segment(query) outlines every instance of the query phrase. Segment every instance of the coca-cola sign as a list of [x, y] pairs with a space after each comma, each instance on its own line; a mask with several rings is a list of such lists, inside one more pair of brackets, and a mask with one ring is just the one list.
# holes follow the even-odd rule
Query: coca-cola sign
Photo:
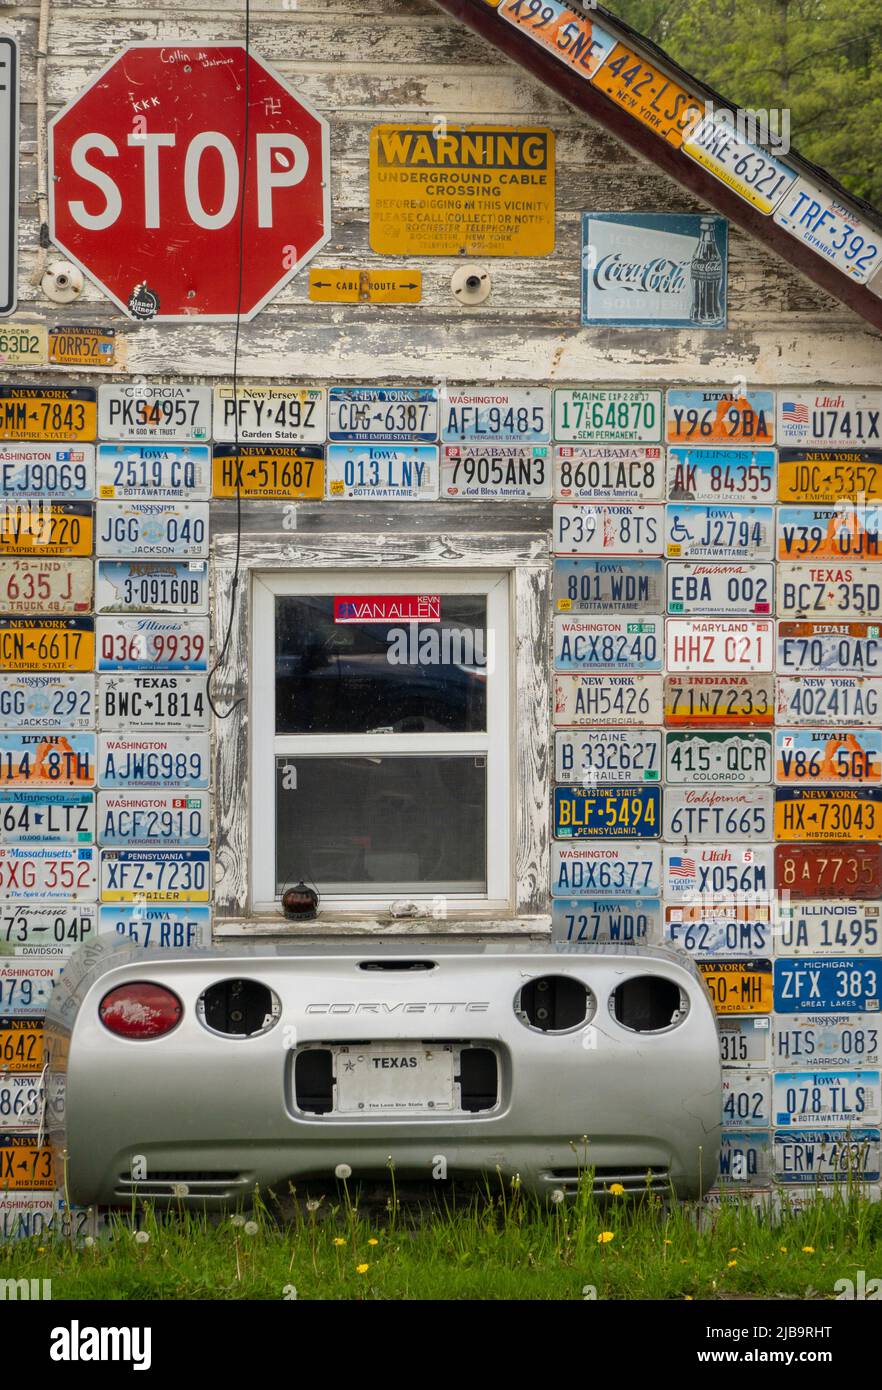
[[582, 323], [588, 325], [604, 324], [631, 327], [726, 328], [727, 316], [728, 224], [726, 218], [710, 215], [587, 213], [582, 216]]

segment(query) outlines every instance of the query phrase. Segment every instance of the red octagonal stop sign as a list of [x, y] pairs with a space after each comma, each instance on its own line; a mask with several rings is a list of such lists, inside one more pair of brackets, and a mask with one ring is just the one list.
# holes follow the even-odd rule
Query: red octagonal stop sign
[[[87, 89], [53, 119], [50, 126], [50, 232], [52, 240], [125, 311], [135, 318], [181, 319], [196, 316], [213, 319], [250, 318], [330, 238], [328, 125], [259, 58], [247, 55], [241, 43], [216, 46], [138, 45], [120, 54]], [[239, 277], [240, 216], [242, 239], [241, 300]], [[247, 87], [247, 155], [243, 160]]]

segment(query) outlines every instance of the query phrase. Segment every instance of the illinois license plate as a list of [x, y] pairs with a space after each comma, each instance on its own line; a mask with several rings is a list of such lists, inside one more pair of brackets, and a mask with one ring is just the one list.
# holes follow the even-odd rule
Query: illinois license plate
[[1, 385], [0, 390], [0, 438], [45, 443], [51, 441], [70, 443], [95, 440], [97, 421], [96, 392], [91, 388], [56, 388], [41, 386]]
[[268, 447], [240, 444], [237, 452], [236, 445], [216, 445], [213, 454], [213, 495], [217, 498], [234, 498], [238, 495], [245, 499], [298, 501], [303, 500], [321, 500], [325, 493], [324, 448], [318, 445]]
[[558, 554], [569, 555], [625, 556], [662, 555], [664, 543], [664, 507], [652, 505], [581, 504], [555, 504], [553, 508], [554, 551]]
[[782, 562], [778, 564], [777, 587], [777, 611], [780, 618], [799, 617], [864, 617], [882, 614], [882, 573], [873, 565], [840, 565], [791, 564]]
[[858, 957], [818, 957], [777, 958], [775, 964], [775, 1011], [780, 1014], [803, 1013], [878, 1013], [882, 978], [882, 960]]
[[794, 1065], [803, 1068], [827, 1067], [848, 1068], [879, 1065], [882, 1046], [882, 1020], [878, 1015], [845, 1013], [839, 1015], [815, 1014], [774, 1016], [773, 1047], [776, 1066], [783, 1068]]
[[98, 392], [98, 433], [102, 439], [129, 441], [205, 441], [211, 437], [212, 411], [211, 387], [171, 384], [151, 386], [143, 384], [103, 385]]
[[554, 675], [554, 724], [559, 725], [632, 725], [636, 723], [657, 724], [661, 722], [662, 704], [662, 677], [654, 675]]
[[200, 557], [208, 555], [209, 519], [209, 504], [171, 501], [136, 501], [132, 502], [98, 502], [97, 507], [96, 530], [96, 555], [115, 558], [125, 556], [157, 557], [174, 556]]
[[661, 789], [657, 787], [623, 787], [619, 786], [592, 788], [575, 786], [554, 788], [554, 833], [557, 838], [655, 839], [661, 837]]
[[209, 644], [209, 619], [190, 618], [115, 616], [96, 619], [97, 671], [152, 671], [207, 671]]
[[596, 943], [644, 943], [658, 940], [660, 933], [660, 902], [656, 899], [623, 898], [619, 899], [585, 899], [553, 900], [551, 940], [555, 942], [589, 945]]
[[439, 401], [437, 388], [432, 387], [334, 387], [329, 390], [328, 411], [328, 439], [332, 441], [376, 443], [395, 441], [424, 442], [429, 443], [437, 440], [439, 431]]
[[865, 283], [878, 266], [882, 244], [879, 234], [853, 212], [806, 178], [799, 176], [773, 214], [773, 220], [817, 254], [859, 283]]
[[[60, 903], [53, 905], [7, 902], [1, 902], [0, 907], [0, 955], [24, 957], [56, 957], [69, 954], [84, 942], [93, 940], [96, 931], [96, 906], [92, 903]], [[3, 1060], [0, 1056], [0, 1070], [3, 1066]]]
[[103, 903], [208, 902], [210, 897], [211, 855], [208, 850], [165, 850], [110, 849], [102, 852], [100, 898]]
[[779, 501], [821, 506], [828, 504], [833, 507], [851, 504], [859, 510], [870, 505], [875, 511], [876, 505], [882, 498], [882, 448], [871, 450], [781, 449], [779, 457]]
[[659, 444], [662, 436], [662, 391], [577, 388], [558, 388], [553, 391], [554, 413], [554, 438], [562, 443], [618, 444]]
[[880, 1175], [880, 1133], [878, 1128], [851, 1127], [832, 1129], [811, 1128], [775, 1131], [773, 1138], [773, 1175], [776, 1182], [786, 1184], [810, 1184], [813, 1188], [832, 1183], [861, 1184], [878, 1180]]
[[641, 728], [630, 730], [595, 729], [589, 734], [579, 734], [576, 730], [555, 733], [555, 781], [563, 783], [626, 783], [659, 782], [661, 778], [661, 730]]
[[720, 676], [695, 674], [690, 676], [674, 675], [666, 676], [664, 684], [664, 722], [669, 726], [692, 725], [700, 727], [739, 727], [771, 725], [774, 719], [774, 682], [770, 676], [742, 675], [727, 673]]
[[[822, 392], [809, 390], [800, 392], [782, 391], [779, 398], [779, 440], [782, 446], [853, 450], [882, 445], [882, 392], [867, 393], [853, 390]], [[782, 494], [778, 500], [790, 500]]]
[[55, 1184], [52, 1151], [48, 1144], [39, 1142], [37, 1135], [1, 1134], [0, 1139], [0, 1189], [23, 1191], [28, 1190], [54, 1190]]
[[0, 792], [0, 844], [22, 844], [30, 842], [41, 842], [55, 844], [93, 844], [95, 837], [95, 810], [93, 793], [81, 791], [26, 791], [8, 790], [4, 787]]
[[96, 736], [92, 733], [44, 733], [21, 732], [0, 733], [0, 783], [4, 788], [13, 785], [24, 787], [88, 786], [94, 784], [96, 767]]
[[737, 789], [710, 787], [670, 787], [665, 792], [664, 834], [667, 841], [697, 840], [726, 843], [734, 839], [756, 836], [758, 840], [772, 837], [772, 787], [756, 787]]
[[681, 146], [685, 133], [703, 112], [703, 102], [678, 84], [670, 77], [624, 43], [618, 42], [592, 77], [593, 82], [633, 118], [639, 121], [676, 148]]
[[720, 1181], [724, 1184], [768, 1184], [772, 1165], [771, 1140], [768, 1132], [756, 1132], [749, 1129], [727, 1129], [721, 1133], [720, 1166]]
[[880, 1072], [872, 1070], [815, 1071], [779, 1072], [775, 1074], [773, 1100], [776, 1125], [846, 1125], [880, 1121]]
[[867, 725], [879, 722], [882, 717], [882, 678], [818, 677], [797, 677], [778, 677], [776, 681], [776, 719], [779, 724], [790, 726], [804, 724]]
[[588, 15], [580, 11], [575, 12], [557, 0], [548, 0], [540, 7], [528, 0], [503, 0], [498, 10], [501, 16], [522, 30], [536, 43], [546, 48], [583, 77], [590, 77], [615, 45], [615, 39], [605, 31]]
[[447, 445], [442, 449], [440, 483], [440, 499], [467, 500], [471, 499], [502, 500], [517, 498], [550, 498], [552, 487], [549, 447], [499, 444], [495, 445]]
[[705, 904], [719, 905], [712, 900], [718, 896], [722, 902], [730, 898], [769, 900], [773, 884], [773, 846], [738, 843], [723, 845], [693, 843], [685, 847], [664, 847], [664, 897], [675, 903], [698, 897], [705, 897]]
[[845, 727], [834, 733], [829, 729], [776, 730], [776, 781], [782, 784], [832, 786], [845, 782], [864, 783], [878, 783], [882, 774], [882, 730]]
[[120, 789], [128, 787], [147, 788], [166, 788], [170, 787], [207, 788], [209, 781], [209, 734], [166, 734], [152, 731], [135, 738], [103, 733], [98, 736], [98, 784], [101, 788]]
[[3, 501], [0, 505], [0, 553], [14, 555], [50, 556], [59, 557], [89, 556], [93, 549], [93, 504], [86, 502], [60, 502], [33, 500], [25, 501]]
[[878, 951], [882, 937], [882, 910], [878, 905], [834, 899], [812, 902], [781, 902], [778, 909], [776, 936], [779, 951], [791, 955], [829, 952], [847, 955]]
[[154, 947], [169, 949], [207, 946], [211, 944], [211, 910], [207, 906], [187, 902], [177, 905], [149, 907], [145, 906], [100, 906], [98, 930], [101, 935], [110, 935], [145, 948]]
[[688, 560], [772, 560], [774, 550], [774, 507], [762, 507], [697, 505], [670, 503], [666, 509], [665, 552], [668, 558], [680, 558]]
[[879, 537], [882, 508], [846, 505], [833, 507], [783, 506], [778, 508], [777, 537], [777, 555], [782, 560], [841, 562], [880, 560]]
[[393, 447], [330, 445], [327, 451], [326, 477], [328, 498], [338, 500], [365, 500], [432, 501], [439, 497], [439, 474], [438, 447], [434, 445], [410, 445], [402, 443]]
[[671, 672], [686, 671], [709, 672], [771, 672], [773, 668], [775, 628], [773, 621], [699, 620], [668, 618], [666, 624], [667, 669]]
[[702, 732], [698, 729], [681, 732], [666, 732], [665, 737], [665, 780], [669, 785], [684, 784], [750, 783], [755, 784], [769, 783], [772, 778], [771, 732], [737, 731]]
[[773, 988], [772, 961], [766, 958], [752, 958], [734, 961], [726, 960], [698, 961], [697, 965], [711, 996], [715, 1011], [719, 1015], [731, 1015], [770, 1014], [773, 1004]]
[[43, 1015], [47, 1009], [54, 986], [61, 973], [61, 964], [49, 962], [37, 964], [19, 959], [0, 958], [0, 1017], [22, 1017]]
[[720, 1057], [723, 1064], [728, 1067], [768, 1067], [770, 1063], [770, 1020], [767, 1016], [755, 1015], [741, 1018], [726, 1016], [719, 1019]]
[[769, 215], [796, 181], [797, 172], [776, 159], [766, 150], [751, 143], [735, 131], [729, 112], [712, 112], [691, 128], [682, 145], [683, 151], [729, 188], [763, 214]]
[[554, 663], [557, 670], [568, 671], [588, 668], [616, 672], [661, 671], [663, 656], [662, 628], [664, 620], [660, 617], [595, 619], [591, 617], [559, 615], [554, 616]]
[[552, 894], [554, 898], [620, 896], [624, 898], [659, 899], [661, 888], [661, 847], [651, 842], [628, 844], [607, 841], [586, 845], [553, 844], [551, 849], [552, 865]]
[[5, 1073], [31, 1073], [41, 1071], [44, 1063], [43, 1052], [44, 1019], [40, 1018], [22, 1018], [0, 1017], [0, 1069]]
[[559, 445], [554, 451], [554, 496], [573, 501], [633, 500], [637, 502], [663, 501], [664, 495], [664, 474], [661, 448], [657, 446], [612, 445]]
[[855, 622], [785, 621], [778, 624], [777, 671], [783, 674], [810, 673], [854, 676], [874, 673], [882, 669], [882, 628], [878, 623]]
[[664, 563], [661, 559], [632, 560], [628, 561], [565, 558], [554, 561], [553, 596], [555, 609], [560, 612], [607, 614], [611, 613], [661, 613], [664, 603], [663, 573]]
[[98, 828], [101, 844], [106, 847], [129, 846], [137, 847], [182, 848], [209, 846], [209, 799], [206, 793], [187, 790], [179, 792], [153, 792], [121, 794], [101, 791], [98, 795]]
[[95, 608], [97, 613], [124, 613], [145, 610], [157, 612], [207, 613], [208, 597], [207, 562], [203, 560], [189, 561], [150, 561], [98, 560], [96, 567]]
[[754, 391], [741, 394], [724, 390], [668, 390], [666, 400], [666, 439], [669, 444], [690, 444], [698, 446], [721, 444], [750, 444], [769, 445], [773, 443], [775, 432], [774, 393], [770, 391]]
[[547, 444], [551, 437], [551, 394], [548, 388], [510, 389], [490, 387], [446, 390], [441, 398], [441, 440], [451, 444]]
[[876, 841], [882, 839], [882, 789], [875, 787], [852, 787], [833, 790], [810, 787], [781, 787], [775, 789], [775, 839], [792, 841]]
[[773, 931], [770, 906], [762, 905], [732, 904], [716, 907], [670, 906], [666, 908], [664, 938], [694, 956], [722, 958], [769, 956], [773, 950]]
[[672, 561], [667, 563], [667, 613], [693, 617], [717, 615], [748, 616], [771, 615], [774, 602], [774, 564], [679, 563]]
[[0, 607], [10, 613], [72, 613], [89, 611], [92, 606], [92, 562], [87, 559], [0, 558]]
[[324, 444], [327, 424], [327, 406], [325, 390], [313, 387], [237, 386], [235, 392], [231, 386], [215, 386], [214, 391], [214, 438], [218, 441], [243, 444], [278, 443]]
[[793, 898], [815, 898], [828, 895], [853, 899], [875, 898], [882, 895], [882, 846], [869, 843], [857, 845], [781, 844], [775, 846], [775, 870], [776, 886], [779, 892], [788, 891]]
[[12, 443], [0, 444], [0, 492], [5, 498], [18, 497], [70, 500], [90, 500], [95, 494], [95, 448], [93, 444], [45, 443]]
[[724, 1071], [722, 1075], [722, 1123], [725, 1128], [742, 1127], [762, 1129], [769, 1127], [771, 1114], [771, 1076], [767, 1073], [743, 1070]]
[[97, 896], [97, 852], [94, 848], [34, 845], [30, 846], [0, 846], [0, 899], [7, 901], [94, 901]]
[[95, 676], [54, 675], [0, 675], [0, 723], [5, 729], [81, 730], [95, 727]]
[[734, 447], [722, 448], [680, 447], [668, 449], [667, 478], [668, 498], [673, 502], [718, 503], [725, 502], [772, 502], [775, 498], [775, 453], [773, 449]]
[[174, 445], [123, 444], [99, 444], [97, 463], [97, 493], [100, 498], [126, 500], [139, 498], [193, 500], [208, 499], [211, 488], [211, 451], [208, 445], [192, 444]]
[[98, 678], [98, 723], [101, 730], [130, 732], [134, 729], [173, 729], [186, 732], [207, 729], [208, 707], [206, 695], [206, 680], [204, 676], [164, 673], [157, 675], [139, 675], [121, 674], [102, 676]]

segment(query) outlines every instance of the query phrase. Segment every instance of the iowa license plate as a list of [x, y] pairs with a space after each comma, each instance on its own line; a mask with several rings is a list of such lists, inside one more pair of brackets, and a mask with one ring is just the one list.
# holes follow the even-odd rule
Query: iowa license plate
[[774, 604], [774, 564], [681, 563], [670, 561], [667, 565], [667, 610], [669, 614], [693, 617], [718, 615], [745, 616], [771, 615]]
[[695, 674], [666, 676], [664, 684], [664, 722], [671, 726], [694, 725], [700, 727], [741, 727], [771, 725], [774, 719], [774, 682], [771, 676], [742, 675], [727, 673], [718, 676]]
[[670, 558], [689, 560], [772, 560], [774, 551], [774, 507], [736, 507], [669, 503], [666, 510], [665, 554]]
[[237, 386], [235, 392], [231, 386], [215, 386], [214, 391], [214, 439], [225, 443], [254, 444], [324, 444], [327, 424], [327, 407], [325, 390], [314, 387]]
[[628, 844], [606, 841], [587, 845], [553, 844], [551, 849], [552, 865], [552, 893], [555, 898], [620, 896], [624, 898], [659, 899], [661, 890], [661, 847], [651, 842]]
[[882, 573], [873, 565], [825, 565], [784, 563], [778, 564], [777, 587], [777, 611], [780, 618], [803, 617], [830, 617], [837, 618], [864, 617], [882, 614]]
[[90, 500], [95, 494], [95, 448], [93, 444], [45, 443], [0, 443], [0, 492], [6, 498], [18, 497], [69, 500]]
[[779, 951], [791, 955], [829, 952], [848, 955], [878, 952], [882, 938], [882, 909], [878, 905], [834, 899], [812, 902], [780, 902], [776, 924], [776, 936]]
[[681, 447], [668, 449], [667, 459], [667, 488], [670, 502], [716, 503], [773, 502], [775, 498], [776, 455], [774, 449], [731, 447], [719, 448]]
[[443, 447], [441, 458], [440, 499], [467, 500], [471, 499], [504, 500], [515, 498], [550, 498], [552, 490], [550, 450], [547, 446], [500, 445], [456, 445]]
[[89, 556], [93, 549], [93, 504], [86, 502], [57, 502], [34, 500], [24, 501], [3, 501], [0, 505], [0, 554], [52, 557]]
[[403, 443], [393, 447], [330, 445], [327, 450], [326, 483], [328, 498], [337, 500], [398, 501], [432, 501], [439, 497], [439, 472], [438, 449], [437, 445], [409, 445]]
[[640, 503], [664, 500], [664, 474], [661, 448], [657, 446], [611, 445], [559, 445], [554, 452], [554, 495], [560, 499], [576, 501], [632, 500]]
[[10, 613], [73, 613], [90, 611], [92, 606], [92, 562], [88, 559], [0, 558], [0, 607]]
[[838, 1015], [819, 1014], [776, 1015], [774, 1020], [773, 1047], [776, 1066], [782, 1068], [797, 1066], [801, 1069], [820, 1067], [848, 1068], [879, 1065], [882, 1042], [882, 1020], [878, 1015], [845, 1013]]
[[768, 1128], [770, 1123], [772, 1094], [771, 1077], [768, 1073], [756, 1072], [741, 1069], [730, 1072], [724, 1071], [722, 1078], [722, 1123], [725, 1128], [744, 1126], [759, 1129]]
[[54, 1190], [55, 1184], [52, 1151], [47, 1143], [39, 1143], [37, 1135], [1, 1134], [0, 1139], [0, 1189], [21, 1191], [30, 1190]]
[[678, 784], [694, 785], [699, 784], [736, 783], [764, 784], [772, 781], [772, 732], [738, 731], [703, 732], [698, 729], [681, 732], [666, 732], [665, 737], [665, 781], [673, 787]]
[[670, 906], [666, 908], [664, 938], [693, 956], [721, 959], [768, 956], [773, 952], [773, 932], [771, 908], [763, 904], [751, 905], [733, 903], [725, 906], [705, 908], [701, 906]]
[[100, 899], [105, 903], [209, 902], [212, 854], [207, 850], [196, 850], [112, 849], [103, 851], [101, 858], [101, 878]]
[[179, 445], [119, 444], [102, 444], [98, 446], [97, 475], [97, 494], [99, 498], [124, 500], [143, 498], [191, 501], [209, 498], [211, 489], [211, 451], [208, 445], [188, 444]]
[[661, 729], [614, 730], [596, 729], [587, 734], [568, 731], [555, 733], [555, 781], [580, 784], [661, 782]]
[[662, 677], [654, 675], [554, 675], [554, 724], [559, 725], [632, 725], [636, 723], [656, 724], [661, 722], [662, 706]]
[[767, 1016], [755, 1015], [741, 1018], [729, 1016], [719, 1018], [720, 1060], [726, 1067], [768, 1067], [770, 1063], [770, 1020]]
[[715, 1012], [719, 1015], [731, 1015], [770, 1014], [773, 1004], [773, 988], [772, 961], [766, 958], [753, 958], [735, 961], [723, 960], [702, 961], [696, 962], [713, 1001]]
[[611, 613], [648, 614], [661, 612], [664, 604], [663, 570], [664, 562], [660, 559], [632, 560], [571, 559], [555, 559], [553, 586], [554, 607], [559, 612], [606, 614]]
[[41, 842], [55, 844], [93, 844], [95, 837], [95, 815], [94, 798], [92, 792], [51, 790], [29, 791], [8, 790], [4, 786], [0, 791], [0, 844], [21, 844], [29, 842]]
[[853, 622], [785, 621], [778, 624], [777, 669], [780, 674], [871, 675], [882, 670], [882, 628], [878, 623]]
[[553, 508], [553, 547], [556, 554], [571, 555], [621, 556], [662, 555], [664, 543], [664, 507], [653, 505], [580, 504], [555, 504]]
[[29, 845], [23, 846], [0, 846], [0, 899], [7, 901], [95, 901], [97, 894], [97, 849], [80, 847]]
[[882, 789], [875, 787], [852, 787], [833, 790], [808, 787], [780, 787], [775, 790], [775, 839], [792, 841], [877, 841], [882, 839]]
[[882, 730], [846, 727], [836, 732], [829, 729], [776, 730], [776, 781], [785, 785], [834, 786], [843, 782], [864, 783], [879, 783], [882, 772]]
[[90, 617], [50, 618], [28, 617], [0, 618], [0, 668], [9, 671], [64, 672], [93, 670], [95, 662], [95, 644], [94, 619]]
[[702, 897], [714, 907], [730, 898], [768, 901], [773, 887], [773, 873], [772, 846], [735, 843], [724, 845], [694, 843], [684, 847], [664, 847], [664, 897], [674, 903]]
[[[826, 392], [809, 391], [781, 392], [779, 400], [779, 440], [782, 446], [807, 446], [830, 449], [857, 449], [882, 445], [882, 392], [867, 393], [853, 390]], [[789, 500], [782, 495], [780, 500]]]
[[553, 900], [551, 941], [576, 945], [591, 945], [597, 943], [645, 943], [658, 940], [660, 935], [660, 904], [658, 900], [633, 898], [585, 899]]
[[875, 844], [797, 844], [775, 845], [775, 870], [776, 886], [779, 892], [787, 891], [794, 898], [814, 898], [827, 895], [852, 899], [874, 898], [882, 895], [882, 846]]
[[178, 905], [158, 906], [100, 906], [98, 932], [132, 942], [144, 948], [155, 947], [166, 949], [190, 948], [211, 945], [211, 910], [207, 906], [186, 902]]
[[82, 387], [67, 388], [3, 385], [0, 389], [0, 438], [36, 442], [62, 441], [66, 443], [95, 440], [96, 435], [97, 413], [95, 389]]
[[509, 389], [488, 387], [484, 388], [447, 390], [441, 396], [441, 439], [448, 444], [548, 444], [551, 437], [551, 394], [548, 388]]
[[139, 442], [166, 441], [195, 442], [209, 440], [212, 432], [212, 400], [210, 387], [183, 385], [166, 385], [124, 384], [101, 386], [98, 395], [98, 433], [102, 439]]
[[207, 793], [187, 789], [183, 791], [130, 793], [122, 795], [116, 792], [99, 792], [98, 797], [98, 831], [102, 846], [160, 847], [189, 848], [209, 846], [209, 799]]
[[878, 1180], [880, 1175], [880, 1129], [861, 1126], [835, 1129], [803, 1128], [775, 1132], [773, 1138], [773, 1175], [776, 1182], [786, 1184], [810, 1184], [814, 1187], [832, 1183], [861, 1184]]
[[184, 503], [173, 501], [135, 501], [131, 502], [99, 502], [97, 506], [96, 529], [96, 555], [115, 558], [125, 556], [159, 557], [170, 556], [200, 557], [208, 555], [209, 503]]
[[0, 675], [0, 723], [5, 729], [81, 730], [95, 727], [95, 676], [54, 675]]
[[850, 504], [860, 508], [870, 504], [874, 507], [882, 498], [882, 448], [871, 450], [781, 449], [779, 457], [779, 501], [822, 506], [828, 504], [833, 507]]
[[135, 738], [103, 733], [98, 736], [98, 786], [109, 789], [186, 787], [204, 788], [208, 786], [210, 773], [209, 760], [210, 738], [208, 734], [169, 734], [151, 731]]
[[853, 1071], [816, 1071], [775, 1073], [773, 1101], [776, 1125], [843, 1125], [880, 1122], [880, 1072], [871, 1070]]
[[880, 988], [882, 984], [882, 961], [878, 958], [805, 956], [794, 958], [777, 958], [775, 964], [775, 1011], [780, 1014], [801, 1013], [875, 1013], [879, 1012]]
[[617, 671], [661, 671], [663, 656], [663, 619], [659, 617], [594, 619], [590, 617], [559, 615], [554, 616], [554, 663], [556, 669], [564, 671], [586, 669]]
[[97, 671], [207, 671], [209, 636], [209, 619], [190, 618], [142, 617], [115, 616], [96, 619]]
[[882, 721], [882, 678], [793, 676], [776, 678], [776, 719], [779, 724], [791, 726], [804, 724], [867, 725]]
[[823, 562], [879, 561], [882, 557], [879, 546], [880, 519], [882, 512], [880, 507], [839, 505], [832, 507], [791, 506], [778, 508], [777, 537], [778, 559]]
[[180, 561], [147, 561], [99, 560], [96, 565], [95, 609], [99, 613], [123, 613], [147, 610], [156, 612], [207, 613], [208, 601], [207, 561], [202, 560]]
[[11, 785], [26, 787], [88, 786], [94, 784], [96, 767], [96, 736], [92, 733], [9, 732], [0, 734], [0, 784], [5, 788]]
[[0, 957], [0, 1016], [11, 1017], [42, 1016], [48, 1006], [54, 986], [61, 973], [61, 963], [46, 962], [39, 964], [19, 959], [10, 960]]
[[236, 445], [216, 445], [213, 454], [213, 495], [217, 498], [234, 498], [238, 495], [245, 499], [298, 501], [303, 500], [321, 500], [325, 493], [324, 448], [318, 445], [264, 447], [240, 444], [237, 452]]
[[740, 394], [724, 390], [697, 390], [668, 390], [666, 400], [666, 440], [670, 445], [687, 444], [698, 446], [737, 444], [771, 445], [774, 441], [775, 427], [774, 393], [770, 391], [756, 391]]
[[656, 839], [661, 837], [661, 789], [657, 787], [600, 787], [595, 789], [575, 786], [554, 788], [554, 833], [557, 838]]
[[0, 1071], [7, 1073], [26, 1073], [41, 1072], [44, 1063], [43, 1044], [44, 1020], [40, 1018], [15, 1018], [0, 1016]]
[[329, 390], [328, 413], [328, 439], [332, 441], [376, 443], [402, 441], [431, 443], [439, 438], [439, 401], [437, 389], [432, 387], [365, 387], [334, 387]]
[[773, 668], [775, 628], [773, 621], [687, 620], [668, 618], [666, 624], [667, 669], [671, 672], [685, 671], [706, 672], [771, 672]]
[[562, 443], [618, 444], [659, 444], [662, 436], [662, 391], [575, 388], [558, 388], [553, 391], [554, 411], [554, 438]]
[[[92, 940], [96, 932], [96, 906], [91, 903], [60, 903], [52, 905], [29, 903], [1, 902], [0, 907], [0, 955], [24, 957], [56, 957], [69, 954], [84, 942]], [[0, 1056], [0, 1071], [4, 1061]]]
[[737, 789], [710, 787], [670, 787], [665, 790], [664, 836], [667, 841], [699, 840], [724, 843], [740, 838], [772, 839], [772, 787], [756, 787]]
[[165, 673], [157, 675], [118, 674], [98, 677], [98, 723], [101, 730], [130, 732], [134, 729], [171, 729], [187, 732], [205, 730], [208, 725], [208, 707], [206, 695], [206, 680], [204, 676]]

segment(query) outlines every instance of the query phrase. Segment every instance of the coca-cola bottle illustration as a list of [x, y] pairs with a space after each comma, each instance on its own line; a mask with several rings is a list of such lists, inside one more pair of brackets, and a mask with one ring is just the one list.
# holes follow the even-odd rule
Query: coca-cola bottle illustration
[[723, 262], [715, 239], [714, 218], [702, 218], [699, 241], [691, 263], [692, 302], [690, 316], [693, 323], [718, 327], [724, 323], [723, 290]]

